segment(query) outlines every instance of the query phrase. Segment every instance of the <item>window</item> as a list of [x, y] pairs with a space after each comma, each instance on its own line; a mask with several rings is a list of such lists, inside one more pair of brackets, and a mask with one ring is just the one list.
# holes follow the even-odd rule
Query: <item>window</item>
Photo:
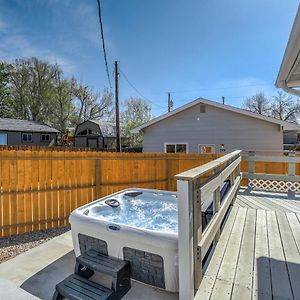
[[41, 141], [44, 142], [49, 142], [50, 140], [50, 134], [41, 134]]
[[199, 144], [198, 147], [198, 152], [202, 154], [216, 153], [215, 152], [215, 145], [209, 144]]
[[88, 129], [84, 130], [78, 133], [77, 135], [86, 135], [97, 134], [97, 132], [92, 132], [92, 130], [91, 129]]
[[0, 133], [0, 145], [7, 145], [7, 134], [5, 133]]
[[22, 133], [22, 141], [25, 142], [32, 142], [32, 133]]
[[187, 143], [165, 143], [165, 153], [187, 153]]
[[206, 113], [206, 105], [204, 104], [200, 104], [200, 113]]

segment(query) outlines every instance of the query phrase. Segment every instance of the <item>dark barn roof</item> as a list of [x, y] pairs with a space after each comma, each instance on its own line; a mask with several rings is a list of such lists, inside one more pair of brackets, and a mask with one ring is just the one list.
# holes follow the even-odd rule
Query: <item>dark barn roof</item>
[[116, 137], [116, 126], [115, 124], [110, 122], [106, 122], [95, 120], [87, 120], [94, 123], [98, 125], [100, 129], [103, 136], [104, 137]]
[[48, 126], [40, 123], [36, 121], [23, 120], [6, 118], [0, 118], [0, 131], [11, 131], [32, 132], [41, 132], [54, 133], [58, 133], [59, 131], [54, 128]]

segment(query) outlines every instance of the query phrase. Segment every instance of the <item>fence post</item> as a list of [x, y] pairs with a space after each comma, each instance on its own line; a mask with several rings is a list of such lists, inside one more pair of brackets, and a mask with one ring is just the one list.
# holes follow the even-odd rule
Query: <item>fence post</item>
[[179, 299], [189, 300], [194, 299], [194, 255], [193, 212], [193, 199], [194, 193], [193, 188], [192, 181], [182, 180], [177, 180], [178, 202], [178, 246], [179, 268]]

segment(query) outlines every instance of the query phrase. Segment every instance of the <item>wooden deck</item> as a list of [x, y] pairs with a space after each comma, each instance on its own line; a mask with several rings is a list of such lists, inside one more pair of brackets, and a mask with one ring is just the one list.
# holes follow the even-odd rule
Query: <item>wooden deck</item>
[[256, 190], [249, 191], [246, 189], [241, 189], [235, 201], [235, 205], [248, 208], [261, 209], [275, 211], [287, 212], [300, 213], [300, 194], [296, 194], [295, 196], [288, 195], [287, 193], [281, 193], [261, 191], [254, 191]]
[[270, 197], [266, 198], [262, 196], [261, 200], [255, 198], [258, 194], [252, 199], [244, 196], [242, 191], [232, 209], [210, 262], [206, 271], [195, 299], [201, 300], [206, 299], [262, 299], [300, 299], [300, 206], [293, 202], [284, 204], [284, 200], [279, 198], [280, 203], [275, 202], [274, 198]]

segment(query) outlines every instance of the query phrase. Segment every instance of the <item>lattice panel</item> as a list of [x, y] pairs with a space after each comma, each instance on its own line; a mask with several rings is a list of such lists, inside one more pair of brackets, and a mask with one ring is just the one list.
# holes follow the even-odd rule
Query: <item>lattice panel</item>
[[295, 192], [300, 192], [300, 182], [295, 182], [277, 181], [273, 180], [255, 179], [249, 179], [249, 187], [250, 187], [261, 190], [269, 191], [282, 192], [286, 192], [290, 191]]

